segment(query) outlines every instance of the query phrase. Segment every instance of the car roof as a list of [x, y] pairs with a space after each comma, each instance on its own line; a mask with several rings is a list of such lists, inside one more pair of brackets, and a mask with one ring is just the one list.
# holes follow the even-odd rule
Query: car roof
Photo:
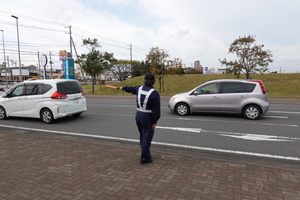
[[74, 81], [78, 81], [74, 79], [36, 79], [38, 80], [25, 81], [22, 83], [56, 83], [63, 82]]
[[248, 82], [259, 81], [261, 80], [256, 80], [242, 79], [215, 79], [217, 80], [212, 80], [205, 83], [221, 82]]

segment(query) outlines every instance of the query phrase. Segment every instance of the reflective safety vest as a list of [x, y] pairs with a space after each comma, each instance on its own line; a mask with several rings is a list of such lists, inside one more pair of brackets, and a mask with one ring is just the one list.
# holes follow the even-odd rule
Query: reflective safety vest
[[[148, 100], [151, 94], [155, 89], [153, 89], [153, 88], [148, 91], [146, 91], [142, 90], [143, 86], [140, 86], [138, 91], [137, 100], [137, 106], [138, 104], [137, 109], [138, 111], [148, 113], [152, 113], [152, 110], [148, 110], [146, 109], [147, 107]], [[145, 98], [143, 102], [141, 102], [141, 99], [142, 95], [145, 95]]]

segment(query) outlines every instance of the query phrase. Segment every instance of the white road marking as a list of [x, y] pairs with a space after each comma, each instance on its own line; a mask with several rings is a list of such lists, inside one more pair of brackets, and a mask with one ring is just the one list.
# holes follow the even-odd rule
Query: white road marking
[[288, 119], [288, 117], [280, 116], [262, 116], [265, 118], [275, 118], [284, 119]]
[[170, 127], [156, 126], [156, 128], [164, 129], [175, 130], [180, 131], [191, 132], [200, 133], [201, 131], [201, 129], [197, 128], [189, 128], [175, 127]]
[[269, 139], [271, 139], [268, 141], [272, 141], [272, 139], [278, 140], [276, 141], [282, 140], [289, 141], [293, 141], [300, 140], [300, 138], [290, 137], [281, 136], [267, 135], [250, 134], [248, 133], [240, 133], [228, 132], [218, 131], [202, 130], [204, 132], [216, 133], [222, 135], [228, 136], [232, 135], [236, 137], [240, 137], [242, 139], [249, 138], [247, 139], [252, 138], [252, 140], [258, 140], [260, 137], [261, 141], [263, 141]]
[[278, 126], [296, 127], [298, 127], [298, 125], [292, 124], [280, 124], [276, 123], [278, 124], [266, 123], [259, 123], [252, 120], [251, 122], [247, 121], [233, 121], [217, 120], [206, 119], [192, 118], [186, 118], [188, 117], [182, 118], [175, 118], [167, 117], [163, 117], [163, 118], [175, 120], [173, 119], [176, 119], [190, 121], [205, 121], [210, 122], [227, 123], [233, 123], [246, 124], [261, 125]]
[[[266, 154], [260, 153], [249, 152], [230, 150], [223, 149], [204, 147], [187, 145], [175, 144], [171, 143], [157, 142], [153, 141], [152, 144], [154, 144], [164, 146], [178, 147], [182, 148], [191, 149], [201, 150], [217, 152], [225, 153], [229, 153], [243, 155], [255, 156], [260, 157], [278, 159], [289, 160], [296, 161], [300, 161], [300, 157], [285, 156], [279, 155]], [[50, 130], [21, 127], [12, 126], [4, 125], [0, 125], [0, 127], [12, 128], [24, 130], [30, 130], [43, 132], [60, 134], [65, 135], [77, 136], [88, 137], [104, 139], [107, 139], [121, 141], [127, 141], [132, 142], [139, 143], [139, 140], [135, 139], [121, 138], [117, 137], [105, 136], [88, 134], [78, 133], [67, 132]]]
[[[241, 139], [247, 140], [258, 141], [294, 141], [293, 139], [286, 137], [282, 137], [266, 135], [257, 135], [253, 134], [237, 135], [232, 135], [220, 134], [224, 136], [231, 137]], [[300, 140], [297, 138], [296, 138], [296, 139]]]
[[77, 136], [90, 137], [94, 138], [109, 139], [113, 140], [128, 141], [136, 142], [139, 140], [134, 139], [120, 138], [108, 136], [95, 135], [89, 134], [77, 133], [69, 132], [59, 131], [51, 130], [39, 129], [33, 128], [21, 127], [5, 125], [0, 125], [0, 127], [12, 128], [16, 129], [25, 130], [37, 131], [42, 132], [53, 133], [66, 135]]
[[278, 113], [291, 114], [300, 114], [300, 112], [295, 112], [281, 111], [267, 111], [269, 112]]
[[252, 134], [246, 133], [238, 133], [230, 132], [218, 131], [204, 130], [200, 128], [192, 128], [172, 127], [167, 127], [157, 126], [156, 128], [173, 130], [189, 132], [200, 133], [200, 132], [205, 133], [211, 133], [218, 134], [224, 136], [236, 138], [241, 139], [257, 141], [295, 141], [300, 140], [300, 138], [290, 137], [279, 136], [269, 135]]
[[[246, 124], [261, 125], [274, 126], [291, 127], [298, 127], [298, 125], [292, 124], [281, 124], [277, 123], [275, 124], [269, 123], [265, 123], [249, 122], [249, 120], [247, 121], [231, 121], [219, 120], [215, 120], [199, 118], [185, 118], [179, 117], [181, 118], [171, 117], [160, 117], [162, 118], [172, 120], [178, 120], [195, 121], [213, 122], [224, 123], [237, 123], [242, 124], [240, 123]], [[134, 115], [124, 114], [116, 114], [100, 113], [102, 115], [110, 116], [127, 117], [131, 116], [134, 117]], [[99, 115], [99, 113], [96, 113], [88, 112], [90, 113], [85, 113], [85, 115], [89, 115], [89, 114], [93, 115], [95, 114]]]

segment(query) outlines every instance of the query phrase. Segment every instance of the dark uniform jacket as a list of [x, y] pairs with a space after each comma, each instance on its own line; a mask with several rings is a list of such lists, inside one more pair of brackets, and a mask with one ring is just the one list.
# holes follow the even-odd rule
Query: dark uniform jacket
[[152, 87], [145, 85], [143, 86], [134, 86], [136, 87], [130, 86], [123, 86], [122, 89], [126, 92], [134, 94], [136, 94], [137, 107], [137, 111], [139, 112], [150, 113], [152, 114], [153, 124], [156, 124], [159, 119], [161, 115], [160, 108], [160, 96], [158, 92]]

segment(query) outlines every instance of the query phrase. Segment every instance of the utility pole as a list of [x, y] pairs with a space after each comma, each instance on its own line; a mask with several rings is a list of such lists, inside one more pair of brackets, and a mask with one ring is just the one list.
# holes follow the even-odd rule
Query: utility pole
[[[81, 66], [80, 62], [78, 63], [81, 71], [81, 73], [83, 77], [85, 84], [87, 83], [86, 80], [84, 73]], [[71, 39], [72, 43], [74, 48], [77, 59], [78, 59], [78, 54], [76, 49], [75, 44], [72, 38]]]
[[132, 69], [132, 44], [128, 45], [130, 48], [129, 47], [130, 53], [130, 59], [131, 71]]
[[69, 28], [69, 32], [66, 32], [66, 34], [69, 34], [70, 38], [70, 58], [72, 58], [72, 32], [71, 27], [73, 26], [66, 26], [66, 28]]
[[53, 79], [52, 68], [52, 62], [53, 64], [51, 57], [51, 51], [49, 51], [50, 57], [49, 55], [50, 61], [49, 60], [50, 65], [50, 69], [51, 79]]
[[8, 80], [11, 80], [11, 73], [9, 69], [9, 56], [7, 54], [7, 68], [9, 76]]
[[19, 69], [20, 73], [19, 71], [20, 75], [20, 82], [22, 82], [22, 78], [21, 63], [21, 59], [20, 50], [19, 35], [18, 19], [18, 18], [19, 17], [12, 15], [10, 16], [16, 19], [17, 33], [18, 48], [19, 62]]
[[40, 58], [40, 54], [38, 50], [38, 79], [41, 79], [41, 74], [40, 73], [41, 71], [40, 67], [41, 69]]
[[1, 31], [2, 31], [3, 46], [4, 60], [3, 64], [5, 69], [5, 77], [6, 87], [6, 91], [8, 89], [7, 74], [6, 60], [5, 51], [4, 36], [4, 30], [0, 30]]
[[132, 44], [129, 45], [130, 49], [129, 48], [130, 51], [130, 61], [132, 61]]
[[9, 69], [9, 56], [7, 54], [7, 66]]

